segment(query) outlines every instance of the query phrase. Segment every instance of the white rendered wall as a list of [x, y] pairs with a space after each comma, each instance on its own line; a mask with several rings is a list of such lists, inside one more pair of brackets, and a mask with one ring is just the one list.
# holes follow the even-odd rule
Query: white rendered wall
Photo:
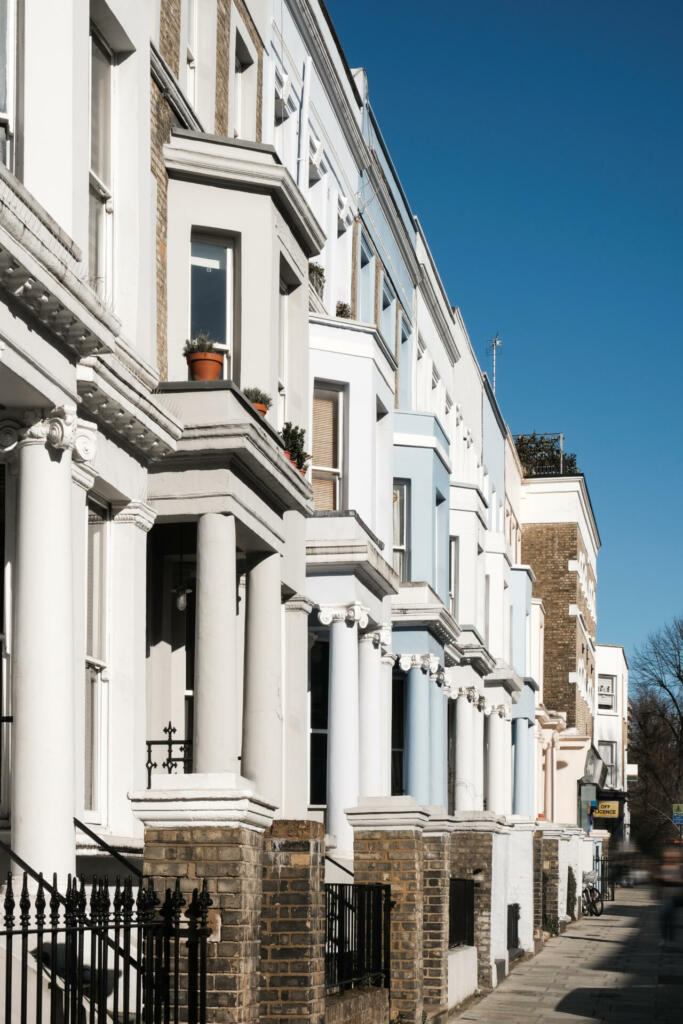
[[508, 870], [513, 863], [510, 857], [509, 832], [493, 833], [491, 900], [491, 963], [494, 982], [496, 977], [495, 966], [495, 960], [504, 960], [506, 965], [506, 974], [508, 965], [507, 938]]
[[508, 839], [508, 881], [507, 904], [518, 903], [520, 907], [519, 930], [519, 939], [521, 948], [527, 951], [533, 951], [533, 825], [525, 825], [514, 823]]

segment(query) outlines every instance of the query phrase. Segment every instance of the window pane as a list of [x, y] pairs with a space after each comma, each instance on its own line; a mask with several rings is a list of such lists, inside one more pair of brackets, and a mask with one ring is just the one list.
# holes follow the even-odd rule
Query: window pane
[[398, 575], [401, 582], [406, 582], [406, 562], [405, 551], [399, 550], [394, 550], [393, 555], [393, 569]]
[[227, 336], [227, 250], [225, 246], [202, 242], [192, 241], [191, 253], [191, 337], [194, 338], [203, 333], [207, 334], [215, 341], [221, 344], [226, 344]]
[[86, 666], [85, 677], [84, 739], [84, 809], [89, 810], [97, 810], [98, 798], [97, 800], [98, 786], [97, 774], [98, 758], [99, 692], [99, 672], [90, 666]]
[[339, 448], [338, 440], [339, 426], [339, 393], [316, 389], [314, 393], [313, 408], [313, 462], [315, 466], [338, 470]]
[[313, 493], [315, 508], [320, 511], [332, 511], [337, 509], [337, 478], [335, 475], [319, 471], [313, 471], [312, 476]]
[[405, 546], [405, 509], [406, 487], [404, 483], [398, 483], [394, 485], [393, 498], [393, 531], [394, 545], [402, 547]]
[[105, 210], [101, 198], [91, 190], [89, 196], [89, 214], [88, 237], [89, 265], [89, 277], [90, 283], [94, 288], [99, 289], [104, 281], [104, 247], [103, 243]]
[[0, 2], [0, 111], [7, 113], [8, 101], [8, 59], [10, 43], [8, 37], [8, 3], [6, 2]]
[[86, 655], [104, 662], [106, 649], [105, 624], [105, 557], [106, 519], [104, 511], [89, 504], [88, 509], [87, 581], [87, 616]]
[[91, 168], [104, 184], [109, 185], [111, 180], [111, 64], [108, 56], [99, 45], [95, 38], [91, 36]]
[[311, 733], [310, 790], [310, 803], [315, 804], [326, 804], [326, 793], [327, 745], [327, 733]]

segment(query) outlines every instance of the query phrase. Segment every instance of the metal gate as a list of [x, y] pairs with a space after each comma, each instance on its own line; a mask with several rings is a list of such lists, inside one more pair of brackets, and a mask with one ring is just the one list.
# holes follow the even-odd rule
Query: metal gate
[[194, 890], [187, 903], [177, 881], [161, 900], [150, 881], [135, 891], [130, 881], [110, 885], [106, 877], [85, 885], [69, 878], [65, 894], [59, 893], [55, 876], [52, 886], [39, 877], [29, 888], [29, 878], [25, 871], [17, 893], [10, 873], [5, 888], [3, 928], [0, 932], [0, 1001], [6, 1024], [151, 1024], [204, 1024], [206, 1017], [206, 960], [207, 914], [211, 901], [205, 886]]

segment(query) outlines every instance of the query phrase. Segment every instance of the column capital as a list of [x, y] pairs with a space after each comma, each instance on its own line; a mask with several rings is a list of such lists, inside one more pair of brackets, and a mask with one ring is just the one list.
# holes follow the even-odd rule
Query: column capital
[[133, 524], [139, 528], [145, 533], [149, 532], [154, 524], [157, 513], [153, 508], [144, 502], [139, 500], [135, 500], [125, 503], [116, 503], [113, 507], [113, 522], [119, 524]]
[[[95, 424], [78, 418], [75, 404], [69, 402], [54, 408], [46, 416], [42, 410], [28, 410], [23, 417], [24, 425], [17, 439], [17, 443], [30, 444], [46, 444], [58, 450], [72, 450], [74, 460], [82, 463], [92, 461], [96, 452], [97, 428]], [[5, 441], [9, 437], [5, 433]]]
[[456, 695], [458, 697], [465, 697], [468, 702], [476, 705], [478, 701], [478, 694], [476, 688], [473, 686], [461, 686], [457, 688]]
[[374, 648], [381, 649], [381, 643], [380, 632], [371, 630], [360, 634], [359, 639], [359, 643], [371, 643]]
[[356, 601], [348, 605], [334, 606], [321, 606], [318, 611], [318, 619], [322, 625], [330, 625], [334, 622], [345, 622], [352, 625], [357, 623], [360, 629], [364, 629], [367, 625], [369, 620], [368, 611], [361, 603]]
[[418, 668], [436, 680], [442, 685], [445, 681], [445, 670], [440, 665], [438, 657], [432, 654], [400, 654], [398, 657], [398, 663], [401, 670], [407, 672], [414, 668]]
[[90, 467], [82, 463], [72, 461], [71, 473], [73, 482], [87, 493], [92, 489], [96, 476], [95, 471]]
[[287, 611], [305, 612], [309, 616], [316, 606], [311, 600], [304, 595], [296, 593], [284, 603], [283, 607]]

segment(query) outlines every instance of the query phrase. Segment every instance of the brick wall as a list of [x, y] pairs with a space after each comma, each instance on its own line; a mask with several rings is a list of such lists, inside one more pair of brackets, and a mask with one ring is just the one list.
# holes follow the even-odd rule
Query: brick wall
[[534, 833], [533, 842], [533, 930], [535, 946], [542, 941], [543, 921], [543, 833], [539, 831]]
[[230, 22], [231, 0], [217, 0], [216, 49], [216, 79], [215, 102], [215, 134], [227, 136], [228, 128], [228, 99], [230, 56]]
[[432, 1010], [437, 1011], [447, 1007], [448, 999], [448, 939], [449, 917], [450, 841], [450, 835], [432, 835], [425, 833], [423, 839], [423, 914], [424, 1004]]
[[577, 717], [585, 721], [586, 710], [579, 706], [580, 695], [576, 683], [569, 683], [569, 673], [577, 672], [577, 649], [580, 650], [576, 618], [569, 615], [569, 604], [578, 604], [579, 589], [577, 573], [567, 569], [568, 561], [577, 559], [579, 539], [578, 525], [571, 523], [552, 523], [548, 524], [524, 524], [522, 528], [522, 562], [531, 565], [535, 575], [534, 596], [542, 598], [545, 609], [544, 650], [544, 702], [550, 709], [566, 712], [568, 728], [577, 727]]
[[188, 827], [179, 828], [145, 829], [143, 872], [152, 878], [156, 889], [162, 892], [178, 877], [182, 893], [189, 893], [205, 879], [213, 904], [208, 917], [212, 932], [207, 945], [207, 1021], [217, 1024], [249, 1024], [259, 1020], [259, 976], [260, 944], [259, 939], [263, 865], [263, 835], [246, 828]]
[[452, 833], [450, 843], [450, 872], [453, 877], [467, 879], [473, 878], [473, 872], [477, 871], [474, 900], [474, 938], [478, 953], [478, 977], [480, 987], [492, 987], [493, 981], [491, 962], [491, 903], [492, 881], [493, 837], [492, 832], [474, 832], [457, 831]]
[[354, 833], [354, 882], [361, 884], [377, 882], [391, 885], [392, 906], [391, 917], [391, 1019], [399, 1018], [404, 1024], [422, 1024], [423, 1002], [423, 843], [420, 829], [408, 829], [389, 832], [357, 829]]
[[389, 1024], [390, 1015], [389, 1010], [389, 990], [385, 988], [354, 989], [341, 995], [332, 997], [327, 1000], [325, 1014], [325, 1024]]
[[324, 952], [325, 934], [324, 867], [324, 828], [320, 822], [277, 820], [265, 834], [264, 839], [262, 920], [261, 925], [261, 981], [260, 996], [262, 1021], [307, 1021], [311, 1024], [321, 1024], [325, 1018], [325, 973]]
[[559, 843], [558, 839], [544, 837], [542, 841], [543, 898], [543, 926], [545, 930], [554, 930], [559, 923], [559, 892], [560, 884]]

